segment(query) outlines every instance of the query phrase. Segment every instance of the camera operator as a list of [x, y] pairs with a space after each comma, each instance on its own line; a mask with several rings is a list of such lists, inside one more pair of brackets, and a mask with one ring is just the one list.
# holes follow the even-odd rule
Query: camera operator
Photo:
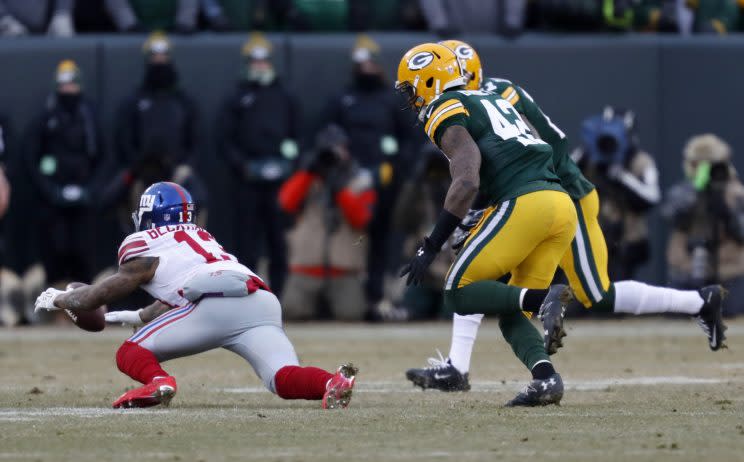
[[277, 204], [278, 191], [283, 181], [288, 177], [298, 153], [297, 141], [299, 111], [296, 103], [277, 76], [271, 60], [272, 45], [260, 33], [256, 33], [243, 45], [244, 69], [241, 79], [222, 107], [218, 127], [219, 150], [226, 160], [231, 171], [232, 188], [237, 194], [237, 215], [234, 220], [234, 232], [237, 237], [236, 257], [248, 267], [257, 268], [260, 255], [265, 254], [269, 261], [269, 284], [276, 293], [281, 293], [287, 270], [286, 244], [283, 215]]
[[609, 273], [611, 280], [633, 279], [636, 270], [650, 258], [650, 248], [648, 236], [647, 211], [661, 200], [658, 182], [658, 172], [652, 157], [640, 148], [634, 112], [627, 110], [621, 110], [608, 106], [600, 115], [589, 117], [583, 123], [581, 132], [582, 146], [571, 154], [586, 177], [594, 184], [601, 199], [600, 224], [607, 240], [609, 259]]
[[726, 316], [744, 313], [744, 306], [739, 301], [744, 294], [744, 188], [731, 162], [731, 150], [729, 145], [715, 135], [707, 134], [691, 138], [685, 147], [683, 165], [687, 180], [672, 187], [662, 210], [663, 215], [670, 220], [673, 227], [667, 250], [670, 278], [674, 284], [684, 288], [695, 288], [714, 283], [721, 283], [732, 293], [724, 302], [723, 311]]
[[283, 292], [283, 312], [286, 319], [307, 320], [316, 318], [320, 301], [327, 302], [334, 320], [358, 321], [363, 319], [366, 309], [362, 278], [366, 267], [367, 243], [364, 234], [371, 217], [376, 195], [371, 174], [357, 165], [350, 155], [348, 138], [341, 128], [331, 124], [318, 134], [314, 151], [304, 157], [301, 168], [284, 183], [279, 192], [279, 203], [284, 211], [296, 217], [296, 221], [288, 236], [290, 273]]

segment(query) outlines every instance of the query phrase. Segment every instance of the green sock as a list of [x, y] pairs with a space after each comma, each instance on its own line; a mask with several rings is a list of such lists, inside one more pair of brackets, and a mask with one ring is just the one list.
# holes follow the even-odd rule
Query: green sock
[[614, 312], [615, 298], [615, 291], [614, 284], [610, 284], [609, 289], [604, 293], [601, 301], [590, 306], [592, 311], [599, 313], [610, 313]]
[[530, 371], [538, 361], [546, 360], [549, 361], [549, 357], [545, 350], [543, 339], [540, 333], [533, 325], [523, 312], [510, 314], [501, 316], [499, 322], [499, 326], [505, 339], [511, 346], [515, 354]]
[[446, 290], [444, 295], [445, 307], [449, 310], [461, 315], [470, 314], [482, 314], [499, 315], [521, 313], [520, 298], [521, 288], [507, 285], [498, 281], [484, 280], [469, 284], [461, 288]]

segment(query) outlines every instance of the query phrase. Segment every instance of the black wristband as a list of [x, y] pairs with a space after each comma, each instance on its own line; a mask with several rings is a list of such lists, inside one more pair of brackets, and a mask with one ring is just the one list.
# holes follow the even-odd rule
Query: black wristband
[[461, 219], [445, 209], [443, 209], [440, 213], [434, 228], [429, 236], [429, 240], [435, 249], [439, 251], [459, 224]]

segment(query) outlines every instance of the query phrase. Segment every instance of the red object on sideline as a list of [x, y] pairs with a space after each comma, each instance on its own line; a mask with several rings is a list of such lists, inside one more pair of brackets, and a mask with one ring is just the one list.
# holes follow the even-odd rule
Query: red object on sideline
[[313, 367], [285, 366], [278, 371], [275, 376], [275, 389], [278, 396], [284, 399], [294, 399], [321, 400], [325, 394], [328, 381], [333, 378], [333, 374], [319, 368]]
[[289, 178], [285, 182], [280, 189], [279, 194], [279, 203], [282, 209], [288, 213], [297, 213], [306, 197], [313, 182], [317, 176], [306, 171], [298, 171]]
[[121, 372], [138, 381], [144, 384], [148, 384], [156, 377], [167, 377], [170, 375], [162, 369], [154, 354], [150, 351], [133, 342], [125, 341], [118, 350], [116, 354], [116, 360], [117, 366]]
[[323, 266], [291, 266], [289, 270], [293, 273], [320, 278], [323, 277], [339, 277], [358, 274], [358, 270], [350, 270], [332, 267], [328, 268], [324, 268]]
[[361, 229], [367, 226], [372, 217], [372, 208], [376, 201], [376, 194], [374, 190], [366, 190], [356, 194], [346, 187], [336, 194], [336, 201], [343, 213], [348, 223], [355, 229]]

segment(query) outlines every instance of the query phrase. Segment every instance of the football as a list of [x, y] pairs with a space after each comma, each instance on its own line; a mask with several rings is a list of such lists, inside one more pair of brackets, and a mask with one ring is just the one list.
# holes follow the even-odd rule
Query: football
[[[105, 327], [105, 320], [104, 315], [106, 312], [106, 306], [101, 306], [94, 310], [78, 311], [67, 309], [63, 310], [76, 326], [84, 330], [92, 332], [97, 332], [102, 331]], [[78, 282], [72, 282], [67, 285], [67, 289], [73, 289], [87, 285], [85, 284]]]

